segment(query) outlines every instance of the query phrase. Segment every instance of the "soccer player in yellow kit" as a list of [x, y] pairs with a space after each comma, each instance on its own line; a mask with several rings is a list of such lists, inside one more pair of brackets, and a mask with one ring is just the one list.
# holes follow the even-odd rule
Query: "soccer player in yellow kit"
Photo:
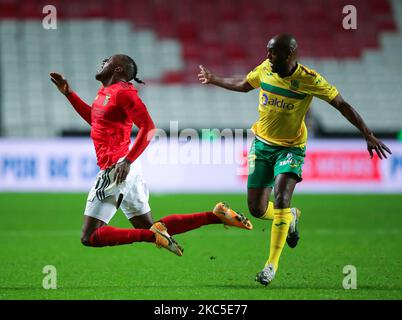
[[[255, 136], [249, 156], [248, 195], [248, 205], [250, 213], [255, 217], [273, 221], [271, 230], [270, 253], [264, 268], [256, 275], [256, 280], [266, 286], [273, 280], [278, 269], [279, 259], [286, 241], [291, 248], [296, 246], [299, 239], [297, 225], [300, 215], [300, 209], [290, 207], [292, 195], [296, 184], [302, 180], [302, 167], [305, 155], [307, 136], [307, 130], [304, 119], [313, 97], [317, 97], [326, 101], [338, 110], [352, 124], [359, 129], [366, 141], [369, 154], [372, 159], [374, 150], [380, 159], [387, 158], [386, 152], [391, 153], [389, 148], [376, 138], [353, 107], [343, 99], [336, 88], [328, 83], [321, 75], [297, 62], [297, 43], [294, 37], [285, 33], [276, 36], [269, 41], [267, 47], [268, 52], [267, 59], [253, 70], [245, 78], [223, 78], [215, 75], [201, 65], [198, 77], [202, 84], [212, 84], [230, 90], [242, 92], [247, 92], [256, 88], [260, 88], [259, 102], [259, 119], [251, 126]], [[268, 202], [273, 188], [274, 192], [274, 202]]]

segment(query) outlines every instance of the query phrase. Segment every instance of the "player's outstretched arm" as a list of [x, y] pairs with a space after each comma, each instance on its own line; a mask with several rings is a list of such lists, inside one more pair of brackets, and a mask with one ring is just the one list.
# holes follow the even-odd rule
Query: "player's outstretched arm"
[[56, 86], [60, 92], [66, 96], [72, 93], [72, 91], [67, 81], [61, 74], [57, 73], [50, 73], [51, 80]]
[[61, 93], [66, 96], [74, 108], [87, 123], [91, 126], [91, 107], [83, 101], [81, 99], [76, 93], [72, 90], [67, 81], [61, 74], [55, 73], [50, 73], [51, 80], [56, 86]]
[[247, 92], [254, 89], [248, 82], [246, 78], [223, 78], [215, 75], [203, 66], [199, 65], [200, 71], [198, 77], [202, 84], [212, 84], [229, 90], [243, 92]]
[[367, 143], [367, 148], [371, 158], [373, 158], [373, 150], [375, 151], [380, 159], [387, 158], [386, 152], [392, 154], [391, 150], [387, 146], [374, 136], [372, 132], [367, 126], [361, 117], [353, 107], [348, 103], [344, 100], [340, 94], [339, 94], [329, 103], [334, 107], [351, 123], [357, 128], [358, 128], [364, 137]]

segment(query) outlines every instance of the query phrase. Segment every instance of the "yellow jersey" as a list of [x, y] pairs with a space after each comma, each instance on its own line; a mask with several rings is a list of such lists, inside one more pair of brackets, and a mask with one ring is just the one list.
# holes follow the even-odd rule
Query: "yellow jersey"
[[297, 68], [292, 75], [282, 78], [276, 73], [273, 73], [268, 58], [247, 75], [247, 80], [252, 87], [256, 88], [260, 87], [259, 102], [259, 119], [252, 125], [252, 130], [257, 137], [270, 144], [289, 147], [301, 147], [305, 146], [307, 139], [307, 129], [304, 120], [306, 114], [310, 106], [313, 97], [317, 97], [329, 102], [335, 98], [338, 94], [338, 90], [327, 82], [320, 74], [298, 63]]

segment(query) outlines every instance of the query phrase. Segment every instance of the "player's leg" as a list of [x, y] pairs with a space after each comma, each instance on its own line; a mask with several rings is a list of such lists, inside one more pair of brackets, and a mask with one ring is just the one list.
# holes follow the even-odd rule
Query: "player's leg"
[[132, 216], [133, 217], [129, 218], [130, 223], [132, 224], [134, 228], [145, 229], [149, 229], [154, 223], [153, 217], [151, 211], [150, 211], [140, 215], [136, 215], [132, 212], [130, 212], [126, 215], [128, 216]]
[[155, 233], [147, 229], [126, 229], [113, 227], [107, 225], [117, 210], [117, 202], [115, 196], [110, 196], [102, 200], [95, 198], [91, 201], [87, 200], [87, 205], [85, 210], [83, 227], [81, 241], [85, 246], [99, 247], [129, 244], [135, 242], [155, 242]]
[[100, 220], [93, 217], [84, 215], [84, 219], [82, 228], [81, 239], [81, 243], [85, 246], [91, 246], [90, 239], [92, 233], [97, 229], [106, 225], [106, 223]]
[[272, 263], [274, 265], [275, 271], [278, 269], [279, 259], [288, 234], [289, 227], [293, 219], [290, 207], [292, 195], [295, 187], [299, 179], [294, 173], [282, 173], [277, 176], [275, 180], [274, 197], [274, 218], [271, 231], [270, 254], [269, 258], [266, 264]]
[[269, 200], [272, 191], [272, 187], [265, 187], [263, 188], [248, 188], [247, 192], [247, 196], [248, 206], [250, 212], [254, 217], [262, 219], [273, 220], [273, 202]]
[[273, 203], [269, 201], [274, 183], [274, 163], [271, 159], [271, 151], [268, 146], [259, 140], [255, 139], [251, 147], [248, 159], [248, 165], [249, 169], [247, 185], [248, 186], [247, 195], [248, 207], [250, 212], [254, 217], [262, 219], [271, 220], [273, 219]]
[[[186, 214], [172, 214], [162, 218], [158, 221], [163, 223], [167, 229], [170, 235], [174, 235], [184, 233], [201, 227], [206, 225], [215, 224], [224, 224], [242, 228], [251, 229], [252, 227], [251, 223], [242, 214], [235, 211], [223, 203], [218, 203], [215, 207], [213, 211], [202, 212]], [[149, 228], [154, 224], [152, 216], [150, 212], [148, 213], [130, 218], [129, 219], [130, 223], [136, 228]], [[133, 215], [133, 212], [129, 212], [128, 216]]]
[[[172, 248], [176, 249], [177, 247], [168, 234], [162, 230], [144, 229], [125, 229], [112, 227], [107, 225], [116, 212], [123, 198], [126, 187], [126, 182], [116, 186], [114, 179], [114, 169], [104, 170], [99, 173], [95, 184], [88, 195], [84, 216], [85, 216], [82, 237], [82, 243], [87, 246], [99, 247], [120, 245], [143, 241], [148, 242], [154, 242], [159, 246], [164, 247], [177, 254], [182, 255], [181, 250], [172, 250]], [[144, 207], [145, 210], [150, 211], [150, 209]]]
[[143, 180], [139, 168], [134, 166], [131, 173], [126, 179], [126, 187], [121, 195], [121, 209], [135, 229], [132, 230], [148, 230], [154, 233], [155, 237], [155, 243], [158, 248], [163, 247], [180, 256], [183, 254], [183, 249], [171, 235], [170, 230], [168, 231], [167, 227], [161, 222], [154, 222], [148, 200], [149, 200], [149, 192], [146, 184]]
[[228, 204], [224, 202], [220, 202], [214, 206], [212, 211], [184, 214], [171, 214], [159, 220], [166, 225], [171, 234], [180, 234], [211, 224], [223, 224], [228, 226], [232, 226], [250, 230], [252, 229], [252, 223], [244, 215], [230, 208]]
[[[294, 147], [290, 148], [284, 148], [278, 151], [278, 158], [275, 167], [275, 177], [282, 173], [286, 173], [293, 174], [298, 183], [302, 181], [302, 167], [304, 162], [305, 154], [305, 147]], [[297, 246], [299, 239], [299, 233], [297, 227], [300, 219], [301, 211], [295, 207], [290, 208], [292, 216], [292, 220], [290, 224], [288, 233], [286, 241], [289, 247], [293, 248]], [[289, 204], [290, 207], [290, 201]]]
[[131, 165], [129, 174], [126, 179], [126, 184], [127, 186], [122, 197], [120, 207], [127, 218], [134, 228], [138, 228], [147, 229], [151, 228], [154, 223], [154, 221], [149, 203], [149, 191], [147, 186], [142, 177], [142, 168], [138, 160]]
[[257, 274], [256, 279], [259, 282], [264, 285], [268, 285], [273, 280], [278, 269], [279, 261], [283, 248], [287, 238], [289, 227], [293, 218], [290, 207], [291, 199], [295, 186], [298, 181], [298, 177], [292, 173], [285, 173], [277, 175], [275, 180], [274, 195], [275, 200], [274, 205], [274, 217], [271, 229], [270, 250], [269, 257], [262, 271]]
[[[222, 224], [248, 229], [252, 228], [251, 222], [241, 214], [232, 209], [226, 204], [221, 202], [216, 205], [214, 209], [210, 211], [187, 214], [172, 214], [162, 218], [158, 221], [163, 223], [170, 235], [181, 234], [201, 227], [206, 225], [215, 224]], [[149, 228], [154, 224], [153, 219], [148, 202], [149, 196], [149, 192], [146, 184], [138, 174], [135, 182], [131, 186], [129, 192], [124, 196], [121, 207], [132, 225], [136, 228]]]
[[[256, 280], [265, 285], [269, 284], [273, 279], [278, 268], [279, 260], [284, 244], [288, 239], [290, 227], [293, 222], [293, 227], [295, 227], [298, 217], [296, 213], [300, 214], [299, 210], [295, 208], [290, 208], [291, 200], [296, 183], [301, 182], [302, 165], [304, 161], [305, 152], [305, 148], [290, 148], [269, 146], [267, 151], [276, 156], [275, 157], [274, 174], [275, 178], [274, 195], [274, 210], [273, 208], [274, 217], [271, 229], [270, 252], [268, 259], [263, 270], [257, 275]], [[291, 238], [296, 241], [289, 243], [288, 241], [289, 246], [294, 247], [297, 243], [297, 239]]]

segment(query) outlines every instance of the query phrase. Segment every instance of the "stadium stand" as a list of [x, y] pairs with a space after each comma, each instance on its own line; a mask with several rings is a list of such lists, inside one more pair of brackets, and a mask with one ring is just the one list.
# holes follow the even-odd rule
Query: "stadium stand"
[[[99, 85], [94, 79], [96, 69], [102, 59], [114, 53], [126, 53], [133, 56], [139, 67], [139, 76], [147, 82], [147, 86], [139, 86], [142, 97], [159, 128], [169, 128], [169, 120], [178, 120], [180, 128], [190, 127], [203, 128], [217, 127], [248, 128], [257, 117], [257, 91], [245, 95], [199, 85], [197, 77], [198, 65], [203, 64], [220, 75], [243, 75], [265, 59], [267, 39], [278, 33], [286, 31], [294, 34], [299, 42], [301, 62], [317, 70], [339, 88], [344, 97], [356, 107], [372, 129], [382, 133], [395, 133], [402, 129], [402, 114], [397, 103], [402, 97], [402, 83], [400, 79], [402, 44], [402, 1], [354, 0], [358, 15], [358, 30], [344, 30], [342, 26], [342, 8], [349, 2], [344, 0], [306, 0], [302, 1], [280, 0], [251, 1], [241, 0], [212, 0], [194, 1], [180, 0], [160, 1], [138, 0], [131, 2], [118, 0], [98, 1], [54, 1], [59, 17], [57, 30], [43, 30], [42, 23], [44, 1], [30, 0], [0, 0], [1, 129], [4, 136], [55, 136], [67, 131], [88, 131], [87, 124], [76, 115], [54, 88], [47, 75], [51, 71], [62, 72], [84, 100], [91, 102]], [[315, 98], [312, 108], [312, 116], [324, 133], [352, 133], [356, 131], [333, 109]]]

